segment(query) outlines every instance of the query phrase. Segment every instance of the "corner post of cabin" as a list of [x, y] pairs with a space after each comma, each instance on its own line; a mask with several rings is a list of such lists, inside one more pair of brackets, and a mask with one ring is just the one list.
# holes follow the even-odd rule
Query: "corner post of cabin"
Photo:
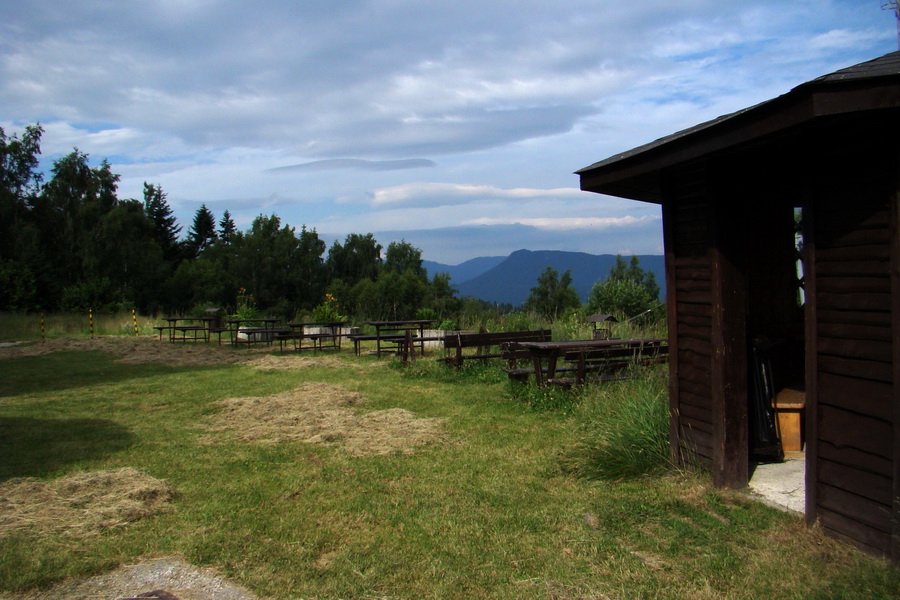
[[893, 487], [892, 494], [893, 502], [891, 520], [892, 525], [890, 557], [894, 564], [900, 564], [900, 154], [895, 159], [895, 169], [893, 187], [894, 192], [890, 204], [890, 262], [892, 328], [893, 410]]
[[669, 351], [668, 366], [669, 420], [669, 435], [670, 455], [673, 465], [684, 466], [689, 458], [683, 455], [679, 431], [680, 425], [679, 370], [677, 300], [677, 284], [674, 235], [674, 227], [675, 217], [672, 202], [665, 199], [667, 195], [664, 187], [664, 200], [662, 204], [663, 224], [663, 239], [664, 243], [667, 323]]
[[744, 488], [749, 482], [749, 465], [747, 407], [748, 397], [746, 319], [746, 286], [743, 271], [745, 261], [743, 205], [742, 199], [736, 197], [733, 179], [720, 168], [710, 187], [710, 210], [712, 237], [710, 248], [712, 306], [711, 369], [714, 453], [712, 468], [713, 483], [718, 487], [733, 488]]

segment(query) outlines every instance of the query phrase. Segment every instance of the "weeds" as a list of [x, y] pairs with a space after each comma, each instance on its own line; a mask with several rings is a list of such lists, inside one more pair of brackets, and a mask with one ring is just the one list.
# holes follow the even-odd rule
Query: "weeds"
[[622, 479], [663, 472], [670, 465], [668, 438], [668, 408], [666, 378], [658, 369], [640, 370], [636, 368], [630, 379], [589, 387], [584, 395], [579, 414], [585, 433], [585, 438], [580, 447], [577, 458], [571, 464], [575, 471], [585, 476], [606, 479]]

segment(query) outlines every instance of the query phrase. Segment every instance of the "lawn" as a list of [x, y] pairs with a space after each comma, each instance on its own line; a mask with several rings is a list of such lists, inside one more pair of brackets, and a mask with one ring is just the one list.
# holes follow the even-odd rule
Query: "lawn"
[[[513, 393], [500, 369], [472, 368], [458, 374], [428, 359], [410, 367], [351, 353], [271, 356], [244, 349], [123, 339], [34, 355], [0, 355], [0, 598], [35, 592], [66, 578], [86, 577], [152, 557], [177, 556], [196, 566], [212, 568], [264, 598], [501, 598], [570, 599], [603, 598], [900, 598], [900, 576], [895, 568], [806, 527], [800, 517], [770, 509], [743, 492], [715, 490], [701, 472], [671, 472], [621, 480], [591, 478], [589, 468], [578, 468], [597, 439], [595, 400], [608, 391], [597, 388], [544, 405]], [[130, 503], [105, 507], [89, 490], [55, 516], [31, 511], [44, 497], [36, 492], [12, 503], [8, 492], [98, 473], [130, 473], [131, 489], [110, 488]], [[627, 396], [632, 381], [606, 385]], [[141, 361], [145, 349], [154, 362]], [[59, 517], [75, 512], [81, 520]]]

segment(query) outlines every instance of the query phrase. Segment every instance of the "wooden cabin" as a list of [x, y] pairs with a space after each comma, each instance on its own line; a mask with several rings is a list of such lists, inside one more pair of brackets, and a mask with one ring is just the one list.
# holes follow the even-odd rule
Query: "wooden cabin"
[[818, 522], [830, 533], [900, 562], [900, 149], [900, 51], [806, 82], [780, 97], [719, 118], [612, 157], [578, 171], [583, 190], [660, 204], [663, 213], [670, 355], [671, 450], [678, 461], [707, 464], [717, 486], [738, 488], [747, 485], [752, 467], [749, 408], [755, 347], [763, 339], [773, 348], [770, 367], [775, 392], [805, 393], [806, 518]]

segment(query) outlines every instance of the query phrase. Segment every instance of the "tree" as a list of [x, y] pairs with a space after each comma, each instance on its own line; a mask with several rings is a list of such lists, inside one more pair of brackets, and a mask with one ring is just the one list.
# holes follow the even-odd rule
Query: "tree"
[[561, 277], [553, 267], [548, 266], [539, 277], [536, 286], [531, 288], [531, 292], [525, 303], [525, 309], [534, 312], [550, 319], [554, 320], [566, 310], [570, 308], [578, 308], [581, 304], [576, 290], [572, 286], [571, 271], [567, 270]]
[[423, 262], [421, 249], [414, 247], [403, 239], [399, 242], [391, 242], [387, 249], [384, 264], [384, 269], [388, 271], [392, 271], [400, 273], [411, 271], [414, 275], [423, 279], [427, 279], [427, 274], [422, 265]]
[[374, 281], [377, 277], [382, 264], [381, 254], [382, 246], [378, 244], [373, 235], [370, 233], [365, 235], [355, 234], [350, 234], [346, 237], [343, 246], [336, 240], [329, 250], [326, 262], [331, 280], [342, 280], [351, 287], [363, 279], [368, 279]]
[[658, 303], [659, 287], [652, 272], [645, 272], [639, 265], [639, 258], [633, 255], [628, 266], [621, 255], [617, 255], [615, 263], [606, 279], [595, 283], [588, 297], [588, 309], [592, 312], [601, 312], [623, 318], [633, 317], [651, 309]]
[[35, 221], [39, 224], [47, 258], [51, 261], [53, 271], [51, 284], [57, 292], [68, 286], [79, 284], [84, 280], [95, 278], [96, 274], [86, 272], [86, 264], [100, 259], [87, 254], [98, 247], [94, 239], [99, 233], [99, 223], [118, 203], [116, 193], [119, 176], [112, 173], [109, 163], [105, 160], [98, 167], [92, 168], [89, 163], [89, 156], [75, 148], [73, 152], [55, 161], [52, 170], [52, 177], [42, 190], [34, 205]]
[[228, 210], [225, 210], [222, 218], [219, 222], [219, 230], [218, 237], [223, 243], [227, 244], [231, 243], [236, 232], [236, 226]]
[[461, 306], [461, 302], [457, 297], [458, 290], [451, 283], [451, 276], [447, 273], [436, 273], [432, 279], [429, 285], [426, 297], [426, 303], [428, 307], [434, 310], [440, 319], [446, 319], [451, 315], [455, 315], [459, 310]]
[[209, 246], [217, 239], [215, 218], [212, 212], [203, 203], [200, 208], [196, 211], [186, 242], [186, 250], [188, 258], [197, 258]]
[[8, 139], [4, 131], [0, 126], [0, 259], [11, 259], [16, 257], [16, 239], [19, 225], [28, 215], [28, 210], [39, 190], [42, 177], [38, 169], [38, 156], [40, 152], [40, 141], [43, 130], [39, 124], [28, 125], [20, 139], [15, 133]]
[[163, 192], [160, 185], [154, 185], [144, 182], [144, 212], [153, 225], [154, 237], [162, 250], [166, 261], [175, 262], [180, 257], [181, 249], [178, 237], [183, 227], [178, 225], [171, 208], [166, 200], [167, 194]]

